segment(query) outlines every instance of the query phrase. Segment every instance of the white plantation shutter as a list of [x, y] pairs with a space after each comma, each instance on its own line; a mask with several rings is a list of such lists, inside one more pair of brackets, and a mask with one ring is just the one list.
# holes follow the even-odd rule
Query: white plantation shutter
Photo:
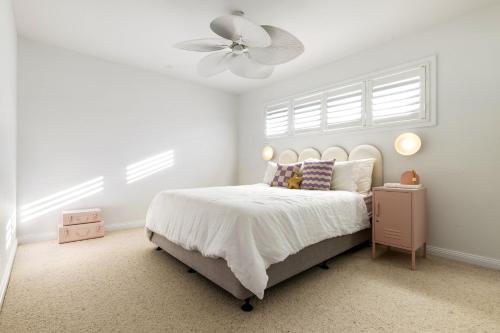
[[371, 88], [370, 95], [370, 105], [373, 125], [409, 121], [421, 120], [426, 120], [425, 93], [426, 71], [424, 66], [416, 68], [395, 74], [374, 79], [370, 83]]
[[364, 93], [363, 84], [358, 84], [347, 86], [326, 92], [325, 98], [326, 116], [326, 123], [327, 129], [358, 127], [363, 126], [364, 98]]
[[267, 107], [266, 114], [266, 136], [274, 136], [283, 135], [288, 133], [289, 115], [289, 102], [284, 102]]
[[272, 104], [266, 108], [266, 136], [284, 136], [311, 132], [315, 133], [342, 132], [365, 130], [381, 127], [406, 128], [412, 127], [431, 126], [436, 125], [436, 57], [432, 56], [416, 62], [381, 72], [366, 75], [356, 80], [347, 81], [341, 85], [337, 85], [283, 99]]
[[298, 98], [293, 100], [293, 117], [294, 131], [297, 132], [313, 130], [321, 128], [322, 106], [322, 94], [315, 94], [306, 96]]

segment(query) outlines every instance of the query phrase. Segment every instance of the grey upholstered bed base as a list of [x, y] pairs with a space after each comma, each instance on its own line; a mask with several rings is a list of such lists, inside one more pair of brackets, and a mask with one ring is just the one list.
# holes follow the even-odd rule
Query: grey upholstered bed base
[[[368, 228], [355, 233], [325, 240], [307, 247], [295, 254], [290, 256], [283, 261], [272, 265], [266, 270], [269, 278], [267, 288], [271, 287], [293, 276], [325, 261], [362, 243], [365, 242], [371, 238], [371, 229]], [[160, 235], [147, 230], [150, 240], [168, 253], [230, 293], [235, 297], [242, 300], [247, 299], [253, 295], [251, 292], [241, 285], [228, 267], [226, 261], [221, 258], [211, 258], [202, 256], [198, 251], [189, 251], [171, 242], [164, 237]]]

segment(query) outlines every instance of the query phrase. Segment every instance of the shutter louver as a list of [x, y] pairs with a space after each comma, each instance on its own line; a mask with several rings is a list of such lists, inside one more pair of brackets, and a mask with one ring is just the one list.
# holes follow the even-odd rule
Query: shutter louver
[[397, 74], [384, 77], [372, 80], [371, 99], [372, 122], [375, 124], [381, 124], [404, 121], [413, 120], [425, 119], [425, 68], [422, 67]]
[[293, 105], [293, 109], [294, 131], [297, 132], [320, 129], [321, 125], [322, 107], [322, 94], [315, 94], [313, 95], [306, 96], [294, 100]]
[[363, 84], [357, 84], [337, 89], [327, 92], [325, 101], [326, 107], [326, 120], [328, 129], [335, 129], [344, 128], [359, 127], [363, 125], [362, 121], [363, 105]]
[[283, 102], [285, 103], [276, 104], [267, 108], [266, 113], [266, 137], [274, 136], [283, 135], [288, 133], [289, 113], [289, 102]]

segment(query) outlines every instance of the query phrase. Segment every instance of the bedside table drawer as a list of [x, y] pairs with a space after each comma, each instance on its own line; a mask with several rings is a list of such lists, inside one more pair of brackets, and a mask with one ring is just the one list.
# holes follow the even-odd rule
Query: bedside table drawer
[[374, 194], [373, 219], [374, 237], [376, 242], [388, 245], [398, 246], [406, 248], [411, 248], [412, 244], [411, 238], [412, 222], [412, 197], [411, 193], [383, 191], [376, 191]]

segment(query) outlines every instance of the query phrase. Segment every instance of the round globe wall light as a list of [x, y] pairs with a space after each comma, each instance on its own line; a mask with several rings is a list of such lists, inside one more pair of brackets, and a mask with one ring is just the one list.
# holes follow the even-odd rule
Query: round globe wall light
[[262, 159], [266, 161], [271, 161], [274, 155], [274, 149], [270, 146], [265, 146], [262, 150]]
[[396, 138], [394, 145], [396, 151], [400, 154], [405, 156], [409, 156], [415, 154], [420, 150], [421, 146], [421, 140], [419, 136], [414, 133], [403, 133]]

